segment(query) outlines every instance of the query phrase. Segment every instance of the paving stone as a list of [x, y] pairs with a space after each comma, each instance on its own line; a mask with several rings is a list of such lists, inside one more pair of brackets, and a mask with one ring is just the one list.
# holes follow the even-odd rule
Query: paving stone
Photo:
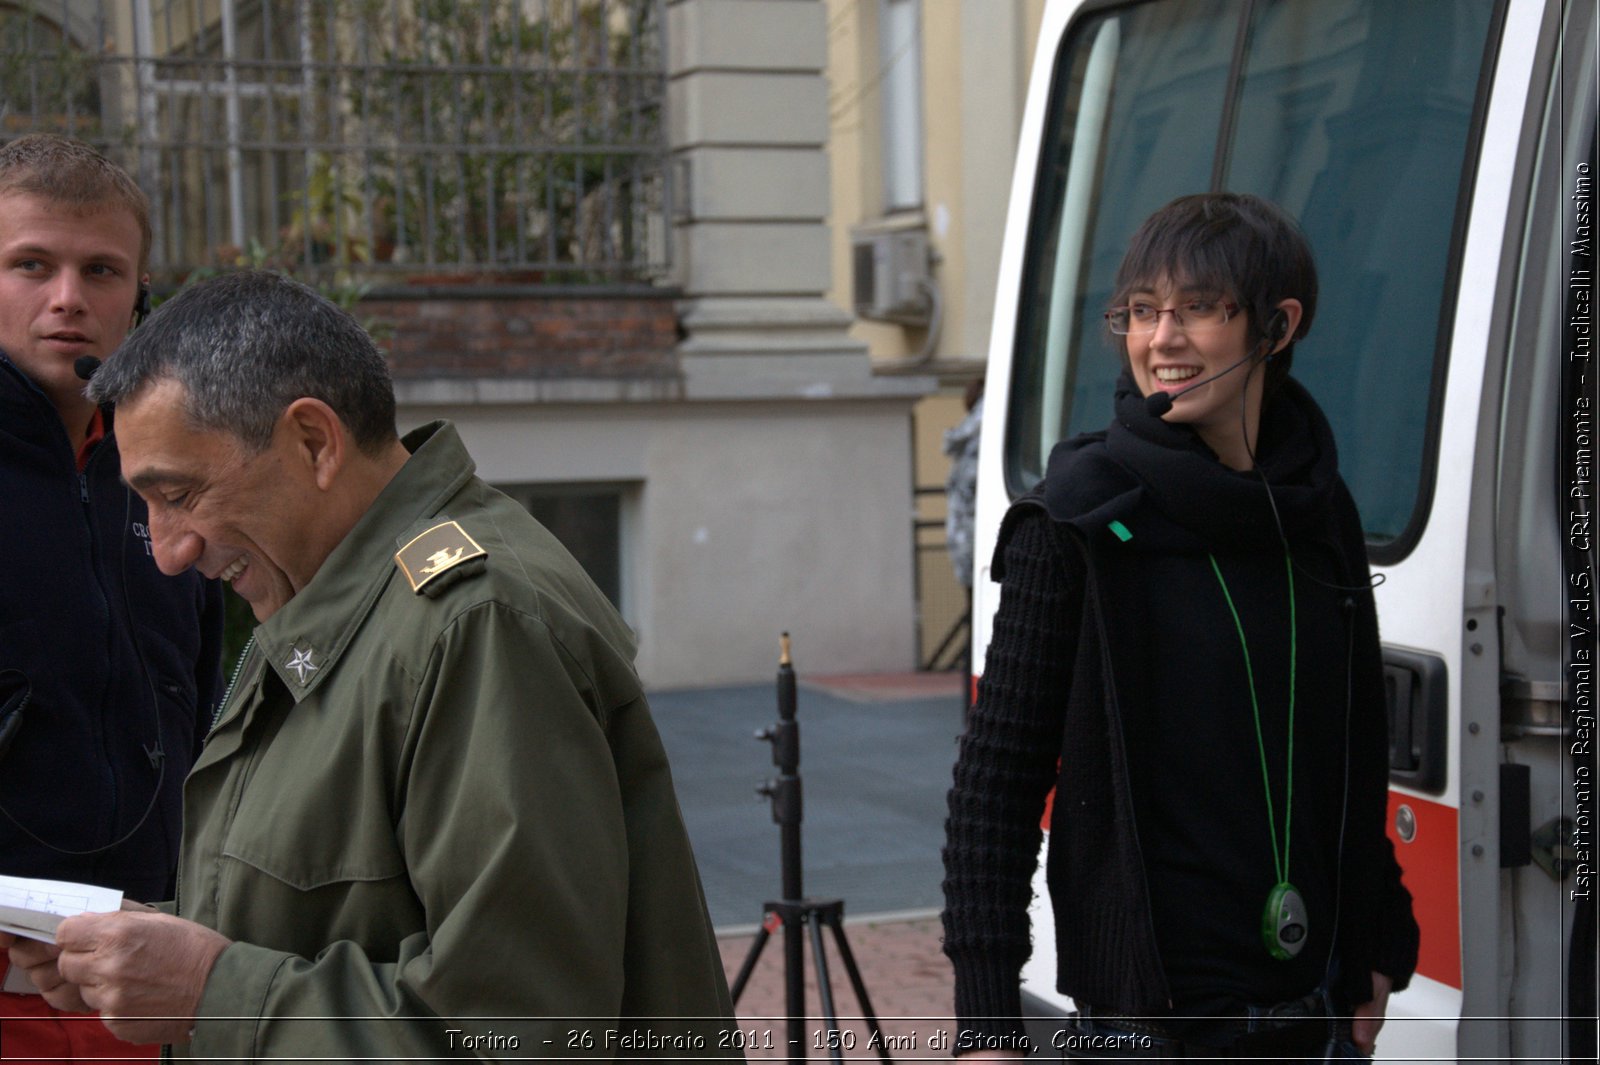
[[[896, 1062], [948, 1059], [955, 1034], [951, 967], [941, 951], [941, 927], [937, 915], [903, 919], [845, 921], [845, 935], [858, 964], [872, 1011], [879, 1021], [885, 1047]], [[851, 985], [830, 932], [824, 928], [825, 949], [838, 1024], [834, 1028], [823, 1017], [809, 935], [806, 946], [806, 1019], [803, 1032], [805, 1056], [826, 1061], [831, 1039], [840, 1043], [841, 1056], [848, 1060], [878, 1060], [873, 1034], [865, 1019], [865, 1012]], [[770, 937], [736, 1007], [749, 1059], [775, 1059], [789, 1056], [783, 934], [781, 929]], [[754, 934], [719, 936], [719, 946], [731, 982], [749, 953]]]

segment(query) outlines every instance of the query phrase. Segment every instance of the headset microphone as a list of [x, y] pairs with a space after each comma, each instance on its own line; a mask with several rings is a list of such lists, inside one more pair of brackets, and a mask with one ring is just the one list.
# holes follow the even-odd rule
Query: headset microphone
[[1201, 380], [1174, 393], [1153, 392], [1146, 397], [1146, 409], [1150, 416], [1160, 418], [1171, 410], [1176, 399], [1192, 391], [1217, 380], [1249, 362], [1259, 353], [1282, 340], [1288, 329], [1288, 319], [1282, 310], [1277, 310], [1269, 320], [1265, 328], [1263, 340], [1239, 361], [1216, 374]]
[[1255, 357], [1258, 348], [1247, 353], [1245, 357], [1218, 373], [1203, 379], [1174, 393], [1153, 392], [1146, 397], [1146, 411], [1153, 417], [1161, 417], [1171, 410], [1176, 399], [1192, 391], [1215, 381], [1223, 377], [1249, 362]]
[[85, 355], [74, 360], [73, 367], [75, 375], [85, 381], [89, 381], [102, 365], [102, 359], [91, 355]]

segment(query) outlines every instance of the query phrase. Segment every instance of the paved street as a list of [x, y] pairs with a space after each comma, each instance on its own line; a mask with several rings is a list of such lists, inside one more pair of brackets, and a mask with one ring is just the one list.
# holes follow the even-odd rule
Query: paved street
[[[804, 805], [803, 860], [805, 893], [812, 898], [843, 898], [846, 916], [933, 910], [939, 906], [945, 801], [963, 709], [962, 679], [950, 673], [857, 677], [810, 677], [801, 671], [798, 701]], [[755, 786], [776, 775], [769, 744], [752, 739], [755, 732], [777, 721], [774, 685], [651, 693], [650, 702], [672, 762], [678, 793], [705, 885], [713, 923], [720, 929], [757, 924], [763, 901], [780, 896], [779, 833], [768, 801], [755, 795]]]

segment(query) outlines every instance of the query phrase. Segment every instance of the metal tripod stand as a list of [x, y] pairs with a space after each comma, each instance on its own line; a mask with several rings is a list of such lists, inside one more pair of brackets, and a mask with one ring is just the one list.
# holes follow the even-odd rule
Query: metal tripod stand
[[737, 1003], [772, 932], [781, 926], [784, 930], [787, 1037], [790, 1059], [806, 1058], [808, 1047], [805, 1030], [804, 933], [809, 930], [823, 1017], [828, 1026], [826, 1039], [818, 1038], [833, 1061], [842, 1061], [842, 1039], [832, 993], [822, 931], [824, 925], [832, 930], [835, 944], [872, 1035], [872, 1043], [883, 1062], [891, 1061], [884, 1036], [842, 926], [843, 900], [812, 900], [802, 897], [801, 827], [802, 813], [798, 725], [796, 719], [796, 676], [791, 662], [789, 633], [783, 633], [777, 683], [778, 723], [758, 733], [756, 738], [771, 742], [779, 776], [757, 789], [771, 800], [773, 819], [780, 825], [782, 899], [763, 903], [764, 920], [731, 988], [732, 1000]]

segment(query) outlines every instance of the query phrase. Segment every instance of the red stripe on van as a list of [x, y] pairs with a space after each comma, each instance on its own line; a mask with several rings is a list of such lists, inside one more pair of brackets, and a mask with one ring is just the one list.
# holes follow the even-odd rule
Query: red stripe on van
[[[1403, 882], [1413, 897], [1413, 909], [1421, 930], [1417, 973], [1459, 990], [1462, 986], [1459, 885], [1458, 810], [1453, 807], [1390, 791], [1388, 805], [1387, 829], [1403, 872]], [[1409, 844], [1401, 840], [1394, 829], [1397, 812], [1402, 804], [1410, 808], [1415, 818], [1416, 832]]]

